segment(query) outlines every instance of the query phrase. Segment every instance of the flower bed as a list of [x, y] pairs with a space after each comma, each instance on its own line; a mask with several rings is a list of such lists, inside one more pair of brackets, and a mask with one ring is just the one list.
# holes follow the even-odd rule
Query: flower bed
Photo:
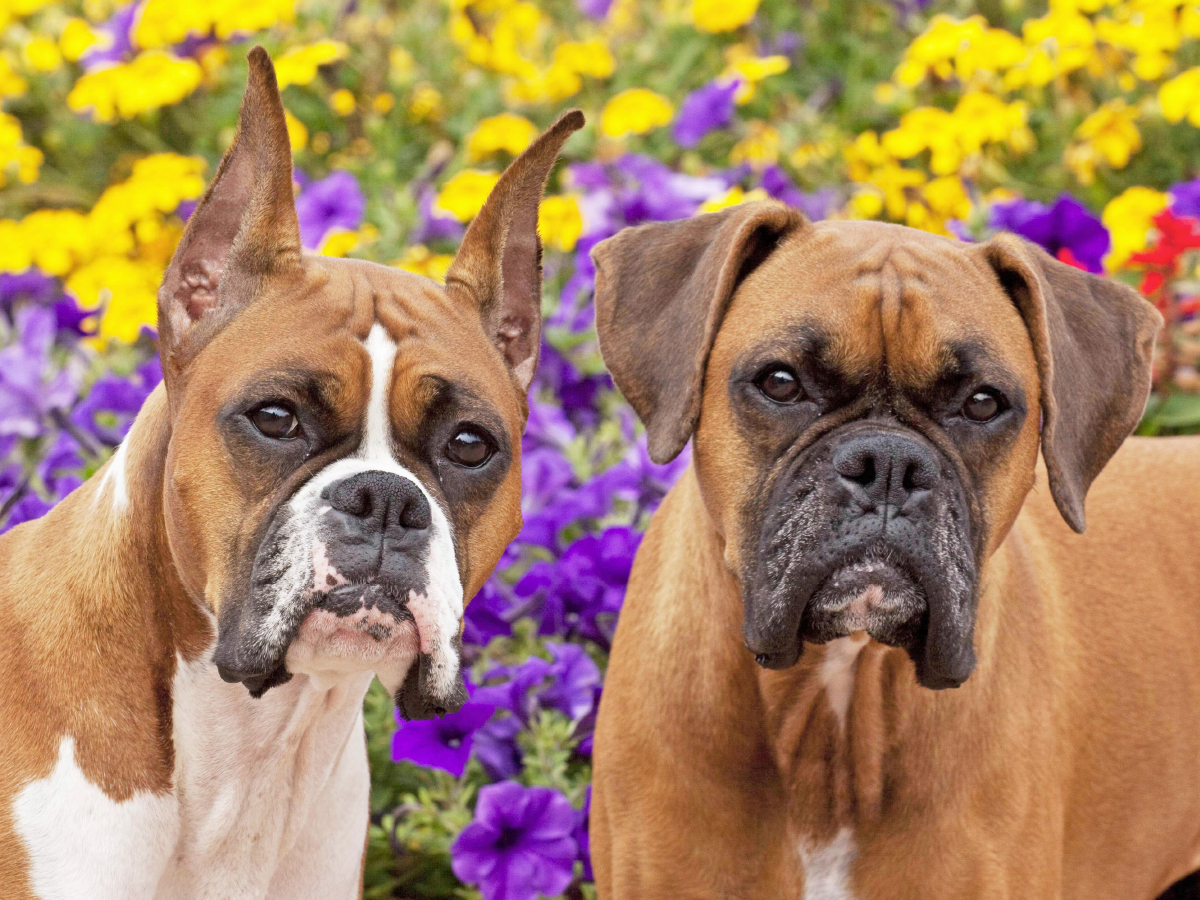
[[523, 446], [523, 531], [466, 614], [465, 641], [472, 701], [446, 720], [397, 726], [388, 697], [376, 685], [366, 703], [374, 789], [365, 896], [522, 898], [591, 895], [586, 819], [591, 734], [610, 642], [641, 529], [688, 459], [652, 465], [638, 426], [602, 369], [592, 325], [590, 248], [628, 224], [682, 217], [758, 198], [784, 201], [815, 217], [877, 217], [971, 240], [1013, 229], [1069, 264], [1136, 284], [1166, 315], [1145, 434], [1200, 430], [1200, 284], [1196, 277], [1200, 224], [1200, 1], [1182, 0], [1055, 0], [1050, 4], [980, 3], [986, 15], [949, 16], [964, 4], [833, 0], [423, 0], [411, 3], [254, 0], [226, 3], [0, 0], [0, 530], [41, 515], [109, 457], [161, 376], [155, 349], [155, 292], [163, 268], [232, 131], [250, 45], [262, 41], [276, 58], [296, 160], [297, 203], [305, 246], [318, 253], [361, 256], [438, 278], [505, 163], [565, 106], [583, 106], [591, 124], [569, 144], [540, 215], [546, 252], [545, 342]]

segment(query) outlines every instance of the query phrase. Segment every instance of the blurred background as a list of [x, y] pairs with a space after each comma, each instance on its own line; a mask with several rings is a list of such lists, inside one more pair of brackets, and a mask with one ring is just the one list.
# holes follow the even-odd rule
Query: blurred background
[[250, 46], [262, 42], [276, 60], [295, 156], [297, 201], [305, 246], [318, 253], [359, 256], [440, 279], [464, 231], [506, 163], [565, 107], [582, 106], [590, 124], [569, 142], [540, 214], [546, 250], [545, 341], [524, 448], [524, 530], [465, 617], [472, 700], [458, 715], [397, 728], [389, 698], [376, 684], [366, 703], [374, 791], [365, 897], [593, 897], [586, 825], [591, 732], [610, 640], [641, 529], [688, 456], [665, 468], [650, 464], [639, 428], [603, 373], [592, 324], [590, 247], [628, 224], [679, 217], [770, 197], [817, 217], [879, 218], [973, 241], [1007, 228], [1041, 244], [1065, 262], [1136, 285], [1166, 316], [1144, 435], [1200, 430], [1200, 40], [1200, 0], [985, 0], [979, 3], [872, 0], [172, 0], [0, 1], [0, 531], [43, 513], [109, 457], [161, 376], [155, 348], [155, 290], [185, 221], [233, 135]]

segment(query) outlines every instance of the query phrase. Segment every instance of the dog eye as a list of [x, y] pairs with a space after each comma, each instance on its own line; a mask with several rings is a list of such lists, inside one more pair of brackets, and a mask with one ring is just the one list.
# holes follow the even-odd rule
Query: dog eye
[[285, 440], [297, 437], [301, 434], [301, 428], [296, 415], [290, 410], [283, 406], [275, 404], [267, 404], [250, 411], [247, 416], [256, 429], [266, 437], [276, 440]]
[[994, 419], [1007, 408], [1004, 398], [999, 392], [991, 388], [984, 388], [972, 394], [964, 403], [962, 407], [962, 415], [969, 420], [978, 423], [984, 423]]
[[485, 464], [495, 453], [494, 447], [489, 439], [478, 431], [471, 428], [462, 428], [448, 443], [445, 450], [446, 457], [456, 464], [468, 468], [478, 468]]
[[756, 382], [759, 389], [767, 398], [777, 403], [785, 404], [795, 402], [801, 395], [802, 391], [798, 377], [791, 369], [785, 366], [779, 365], [770, 368], [760, 375]]

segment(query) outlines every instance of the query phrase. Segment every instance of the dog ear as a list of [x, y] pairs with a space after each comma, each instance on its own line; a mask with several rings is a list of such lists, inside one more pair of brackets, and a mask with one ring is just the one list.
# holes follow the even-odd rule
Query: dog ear
[[249, 74], [234, 142], [224, 157], [209, 188], [194, 211], [166, 271], [157, 297], [160, 346], [167, 373], [177, 372], [239, 310], [252, 300], [263, 278], [299, 265], [301, 242], [292, 189], [292, 160], [284, 113], [272, 63], [264, 48], [256, 46], [249, 52]]
[[542, 246], [537, 232], [538, 212], [545, 185], [560, 150], [569, 136], [584, 125], [584, 114], [577, 109], [566, 112], [507, 167], [467, 231], [445, 278], [446, 289], [479, 308], [486, 331], [505, 359], [523, 394], [528, 389], [535, 371], [540, 348], [541, 308], [541, 264]]
[[1024, 319], [1033, 345], [1041, 382], [1042, 446], [1052, 495], [1064, 519], [1079, 534], [1085, 530], [1084, 500], [1091, 483], [1138, 423], [1148, 399], [1155, 336], [1163, 321], [1157, 310], [1132, 287], [1082, 271], [1051, 258], [1043, 249], [1015, 236], [1004, 233], [979, 246]]
[[782, 236], [805, 223], [801, 213], [773, 202], [754, 202], [685, 220], [649, 224], [626, 229], [597, 245], [591, 253], [596, 267], [595, 308], [601, 353], [614, 381], [647, 428], [649, 457], [663, 464], [676, 457], [687, 443], [699, 417], [703, 379], [708, 357], [727, 307], [741, 279], [773, 250]]

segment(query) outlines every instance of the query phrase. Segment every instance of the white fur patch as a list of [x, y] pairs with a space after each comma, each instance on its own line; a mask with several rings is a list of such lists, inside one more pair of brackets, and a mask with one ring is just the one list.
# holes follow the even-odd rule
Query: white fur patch
[[12, 804], [16, 832], [20, 836], [29, 855], [31, 888], [41, 900], [149, 900], [158, 896], [158, 884], [180, 829], [176, 796], [139, 792], [123, 801], [115, 801], [85, 777], [75, 761], [75, 738], [67, 736], [60, 741], [56, 765], [48, 776], [24, 786]]
[[115, 513], [121, 514], [127, 509], [129, 502], [126, 467], [127, 453], [127, 446], [131, 436], [127, 435], [111, 457], [106, 466], [96, 493], [94, 502], [98, 502], [103, 495], [110, 494], [112, 507]]
[[857, 633], [828, 642], [825, 646], [825, 654], [822, 661], [819, 675], [821, 682], [825, 689], [828, 700], [838, 719], [840, 726], [844, 728], [853, 691], [857, 662], [859, 655], [869, 639], [865, 631]]
[[363, 673], [323, 687], [301, 675], [253, 700], [242, 685], [223, 682], [206, 654], [191, 664], [179, 660], [173, 688], [175, 770], [180, 826], [156, 899], [233, 898], [240, 900], [316, 900], [355, 897], [368, 820], [369, 781], [361, 707], [371, 676]]
[[800, 900], [855, 900], [849, 885], [849, 869], [857, 854], [857, 848], [851, 828], [842, 828], [831, 842], [819, 846], [807, 841], [801, 841], [799, 853], [805, 872], [805, 890]]

